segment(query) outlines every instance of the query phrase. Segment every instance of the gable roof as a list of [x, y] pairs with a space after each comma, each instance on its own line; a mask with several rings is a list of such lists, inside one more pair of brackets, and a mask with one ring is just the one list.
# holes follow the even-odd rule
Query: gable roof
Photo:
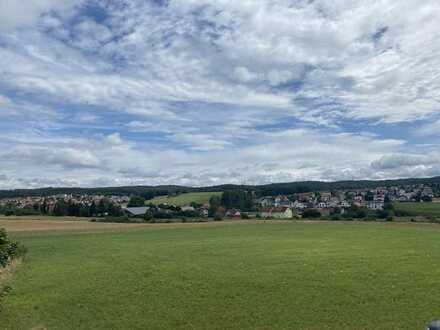
[[151, 207], [131, 207], [129, 208], [125, 208], [124, 210], [129, 213], [136, 216], [140, 215], [144, 215], [150, 208]]

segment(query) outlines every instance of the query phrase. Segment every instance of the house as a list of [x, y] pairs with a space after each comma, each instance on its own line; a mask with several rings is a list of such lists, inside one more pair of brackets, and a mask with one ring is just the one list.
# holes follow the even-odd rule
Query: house
[[374, 201], [372, 202], [367, 202], [366, 205], [367, 208], [373, 210], [383, 210], [384, 206], [384, 203], [382, 202]]
[[432, 188], [428, 187], [425, 187], [422, 191], [421, 193], [423, 197], [424, 196], [425, 196], [433, 198], [434, 196]]
[[317, 206], [319, 209], [323, 209], [328, 208], [328, 204], [325, 202], [319, 202]]
[[302, 202], [306, 202], [307, 203], [312, 201], [314, 197], [314, 194], [312, 193], [298, 193], [295, 195], [297, 199], [298, 200]]
[[322, 202], [326, 202], [330, 201], [331, 197], [331, 193], [329, 192], [320, 192], [320, 199]]
[[273, 198], [271, 197], [264, 197], [260, 199], [259, 198], [258, 203], [262, 208], [273, 206], [275, 202]]
[[262, 211], [260, 215], [263, 218], [267, 218], [286, 219], [292, 219], [294, 214], [291, 208], [287, 207], [271, 207], [273, 208], [268, 208]]
[[293, 204], [293, 206], [296, 210], [297, 209], [301, 210], [307, 208], [307, 205], [305, 203], [297, 201], [296, 200]]
[[351, 206], [349, 202], [345, 200], [343, 200], [342, 202], [341, 200], [340, 207], [343, 208], [350, 208], [350, 206]]
[[204, 217], [208, 217], [209, 215], [209, 207], [203, 206], [199, 209], [200, 214]]
[[226, 217], [232, 218], [239, 219], [241, 218], [241, 214], [240, 210], [235, 209], [231, 209], [231, 210], [226, 211]]
[[182, 212], [194, 212], [195, 210], [195, 208], [191, 206], [182, 206], [181, 209]]
[[291, 207], [292, 202], [291, 202], [287, 196], [277, 196], [274, 201], [274, 206], [277, 207], [282, 206]]
[[123, 209], [124, 213], [128, 215], [128, 216], [135, 217], [143, 216], [147, 213], [146, 212], [150, 210], [150, 207], [132, 207], [128, 208], [125, 208]]

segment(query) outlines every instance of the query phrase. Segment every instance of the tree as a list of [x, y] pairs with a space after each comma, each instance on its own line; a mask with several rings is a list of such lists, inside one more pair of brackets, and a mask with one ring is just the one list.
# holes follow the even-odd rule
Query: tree
[[89, 208], [89, 215], [91, 216], [95, 216], [96, 214], [96, 205], [94, 201], [93, 200]]
[[74, 217], [80, 216], [79, 215], [79, 205], [71, 201], [69, 201], [68, 206], [68, 215]]
[[209, 216], [214, 216], [218, 209], [221, 205], [221, 198], [218, 196], [212, 196], [209, 201], [210, 208], [209, 209]]
[[107, 209], [109, 215], [114, 217], [118, 217], [122, 215], [122, 210], [120, 206], [113, 203], [109, 203], [108, 207], [108, 211]]
[[320, 218], [321, 217], [321, 213], [318, 210], [314, 209], [307, 209], [303, 212], [302, 217], [305, 218], [310, 218], [312, 219], [316, 218]]
[[45, 215], [46, 214], [48, 214], [48, 206], [45, 198], [41, 206], [40, 205], [40, 209], [41, 213]]
[[54, 207], [54, 211], [53, 212], [55, 216], [64, 216], [68, 215], [68, 205], [64, 200], [61, 200], [57, 201]]
[[243, 211], [251, 211], [253, 206], [253, 197], [252, 192], [247, 192], [249, 191], [238, 189], [233, 190], [225, 190], [222, 195], [221, 200], [221, 205], [228, 209], [233, 208], [237, 208]]
[[105, 215], [103, 214], [107, 213], [107, 204], [105, 199], [101, 199], [98, 204], [97, 207], [97, 214], [100, 216]]
[[81, 204], [79, 208], [79, 216], [82, 217], [87, 217], [91, 216], [90, 209], [91, 211], [91, 205], [90, 207], [86, 205], [82, 204]]
[[128, 207], [140, 207], [145, 206], [145, 200], [144, 198], [140, 196], [134, 195], [133, 197], [132, 195], [128, 204]]

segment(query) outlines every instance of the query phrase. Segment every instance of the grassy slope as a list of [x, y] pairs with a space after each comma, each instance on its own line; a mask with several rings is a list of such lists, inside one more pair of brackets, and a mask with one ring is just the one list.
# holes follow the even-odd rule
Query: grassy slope
[[394, 205], [395, 209], [401, 210], [412, 213], [415, 216], [440, 216], [440, 203], [395, 203]]
[[14, 235], [27, 245], [30, 251], [25, 264], [15, 276], [12, 292], [2, 300], [0, 315], [2, 329], [28, 329], [36, 327], [51, 329], [231, 329], [282, 329], [423, 329], [427, 321], [439, 317], [440, 295], [440, 276], [438, 239], [440, 232], [440, 226], [427, 225], [377, 224], [254, 224], [227, 224], [197, 228], [151, 229], [113, 233], [50, 233], [42, 234], [22, 233]]
[[197, 203], [202, 204], [208, 203], [210, 198], [215, 195], [221, 196], [222, 192], [203, 192], [199, 193], [186, 193], [176, 196], [171, 197], [163, 196], [157, 197], [147, 202], [151, 202], [157, 205], [162, 203], [166, 203], [173, 204], [179, 206], [187, 205], [193, 202]]

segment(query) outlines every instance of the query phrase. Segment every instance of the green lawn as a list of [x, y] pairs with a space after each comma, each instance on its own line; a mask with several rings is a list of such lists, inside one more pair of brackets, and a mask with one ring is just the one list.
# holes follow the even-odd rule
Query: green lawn
[[174, 226], [169, 228], [155, 228], [97, 233], [18, 233], [12, 234], [30, 249], [24, 265], [14, 276], [11, 292], [3, 298], [0, 304], [0, 329], [340, 329], [423, 329], [427, 322], [440, 316], [440, 226], [416, 224], [262, 223], [210, 224], [199, 227]]
[[210, 198], [215, 195], [217, 196], [221, 196], [222, 192], [201, 192], [197, 193], [186, 193], [175, 196], [167, 197], [169, 196], [163, 196], [157, 197], [151, 200], [147, 201], [147, 203], [152, 203], [158, 205], [162, 203], [175, 204], [173, 205], [180, 206], [188, 205], [192, 202], [195, 202], [201, 204], [209, 203]]
[[409, 213], [414, 216], [435, 216], [440, 217], [440, 203], [395, 203], [394, 206], [396, 210], [401, 210]]

